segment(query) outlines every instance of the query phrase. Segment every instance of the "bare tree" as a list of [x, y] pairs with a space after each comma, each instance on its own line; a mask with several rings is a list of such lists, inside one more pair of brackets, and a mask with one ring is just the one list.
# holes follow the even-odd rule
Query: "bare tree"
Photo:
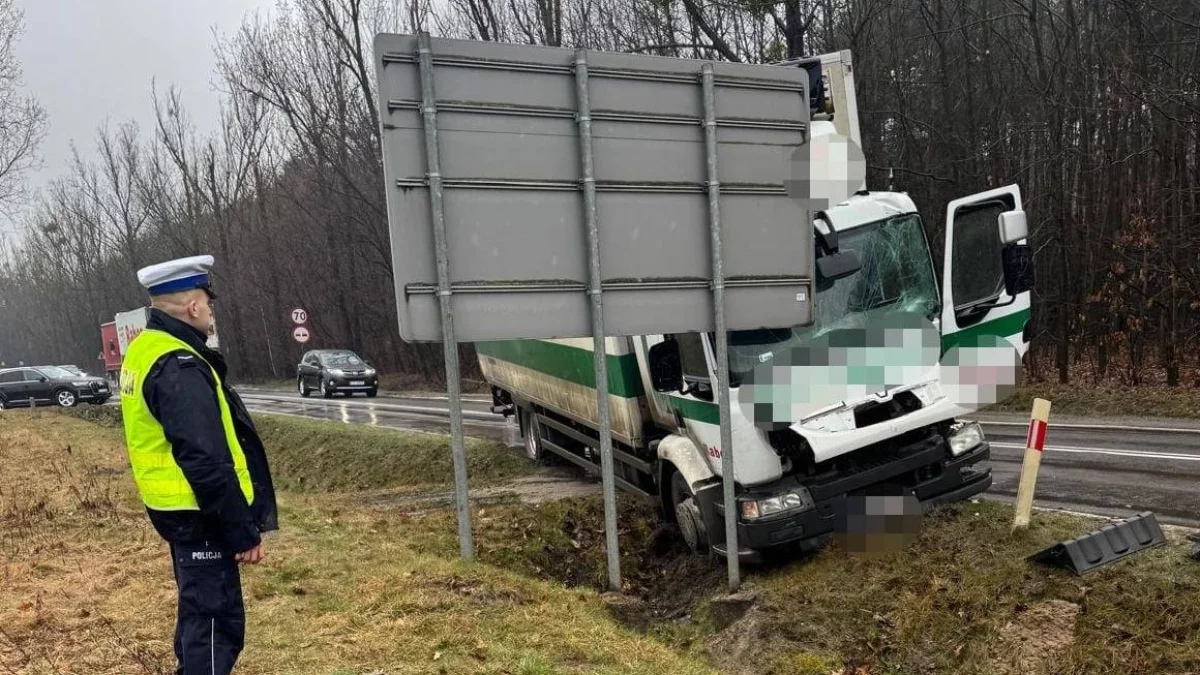
[[22, 70], [15, 52], [15, 45], [23, 31], [23, 13], [14, 7], [13, 0], [0, 0], [0, 208], [10, 207], [25, 194], [25, 174], [38, 165], [37, 148], [44, 135], [47, 114], [37, 101], [23, 93]]
[[907, 191], [923, 212], [936, 258], [941, 256], [944, 205], [953, 198], [1016, 181], [1022, 188], [1037, 264], [1029, 373], [1061, 380], [1200, 386], [1200, 98], [1200, 6], [1193, 0], [501, 0], [283, 0], [271, 19], [250, 20], [234, 38], [220, 44], [223, 124], [212, 136], [197, 135], [174, 91], [151, 100], [159, 116], [149, 139], [128, 125], [101, 131], [95, 151], [52, 185], [30, 214], [25, 237], [0, 256], [0, 361], [19, 351], [28, 360], [67, 360], [96, 342], [98, 321], [141, 300], [130, 271], [136, 262], [209, 248], [221, 258], [221, 329], [234, 359], [256, 375], [287, 373], [301, 349], [291, 340], [286, 310], [295, 303], [310, 309], [315, 344], [368, 350], [380, 368], [435, 380], [441, 376], [438, 346], [403, 344], [396, 335], [395, 293], [379, 143], [380, 124], [370, 40], [374, 32], [428, 30], [441, 35], [691, 58], [759, 62], [844, 49], [852, 50], [869, 186]]

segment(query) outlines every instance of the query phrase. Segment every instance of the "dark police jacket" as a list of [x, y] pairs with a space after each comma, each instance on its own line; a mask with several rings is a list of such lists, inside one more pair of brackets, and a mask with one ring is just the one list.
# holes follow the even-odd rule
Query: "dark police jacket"
[[163, 427], [167, 439], [171, 442], [173, 455], [195, 493], [200, 511], [161, 511], [147, 509], [153, 526], [165, 540], [177, 545], [202, 541], [221, 542], [235, 553], [252, 549], [261, 542], [260, 533], [278, 529], [276, 499], [264, 447], [244, 403], [234, 390], [226, 384], [224, 390], [254, 489], [254, 504], [249, 506], [238, 484], [221, 419], [213, 370], [226, 383], [227, 365], [222, 354], [206, 347], [206, 335], [157, 309], [152, 309], [146, 328], [165, 332], [187, 343], [211, 366], [211, 370], [193, 358], [180, 360], [179, 356], [191, 356], [183, 350], [163, 356], [152, 367], [143, 385], [143, 394], [151, 413]]

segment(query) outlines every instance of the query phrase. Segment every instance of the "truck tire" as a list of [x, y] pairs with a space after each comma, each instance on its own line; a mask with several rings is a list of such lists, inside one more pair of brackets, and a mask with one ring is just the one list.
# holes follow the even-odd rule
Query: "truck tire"
[[670, 486], [672, 502], [674, 506], [674, 515], [684, 541], [693, 553], [699, 555], [708, 555], [710, 551], [710, 542], [702, 515], [691, 490], [683, 476], [679, 471], [673, 471]]
[[536, 464], [543, 464], [545, 460], [545, 451], [542, 446], [540, 425], [537, 421], [536, 413], [532, 410], [527, 409], [522, 412], [522, 432], [526, 454], [531, 461]]
[[298, 377], [298, 392], [302, 398], [308, 398], [310, 394], [310, 390], [308, 389], [307, 385], [302, 377]]

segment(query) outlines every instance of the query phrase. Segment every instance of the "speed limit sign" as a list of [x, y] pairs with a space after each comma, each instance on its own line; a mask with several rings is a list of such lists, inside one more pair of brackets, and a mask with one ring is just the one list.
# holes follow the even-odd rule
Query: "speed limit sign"
[[309, 341], [310, 337], [308, 329], [303, 326], [297, 326], [293, 332], [293, 336], [296, 342], [303, 344]]
[[291, 319], [294, 324], [301, 325], [307, 323], [308, 318], [308, 314], [305, 309], [297, 307], [291, 311]]

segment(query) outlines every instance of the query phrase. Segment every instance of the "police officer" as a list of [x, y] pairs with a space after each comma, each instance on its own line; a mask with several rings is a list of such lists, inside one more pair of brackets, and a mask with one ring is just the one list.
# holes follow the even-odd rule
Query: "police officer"
[[278, 529], [275, 496], [264, 448], [241, 398], [226, 384], [227, 366], [221, 354], [205, 346], [213, 325], [212, 301], [215, 296], [209, 284], [212, 256], [196, 256], [153, 265], [138, 271], [138, 279], [152, 298], [146, 329], [131, 342], [121, 365], [120, 399], [132, 473], [153, 526], [169, 544], [178, 594], [178, 609], [174, 646], [178, 662], [177, 675], [213, 675], [230, 673], [244, 645], [245, 618], [238, 564], [256, 564], [263, 559], [262, 533]]

